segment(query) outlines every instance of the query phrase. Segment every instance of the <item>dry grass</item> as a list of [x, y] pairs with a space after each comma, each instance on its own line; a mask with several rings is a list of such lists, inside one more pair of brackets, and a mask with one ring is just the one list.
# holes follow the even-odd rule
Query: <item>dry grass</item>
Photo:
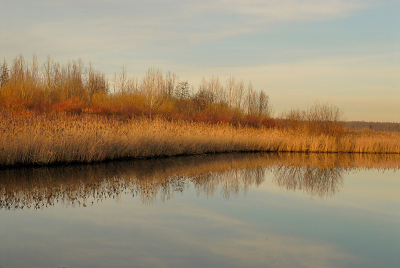
[[81, 162], [87, 163], [125, 158], [143, 158], [164, 156], [197, 154], [218, 152], [251, 151], [260, 150], [259, 146], [265, 135], [264, 131], [256, 132], [249, 128], [237, 129], [223, 125], [211, 125], [202, 123], [172, 122], [156, 119], [152, 120], [144, 119], [122, 121], [115, 119], [109, 119], [102, 117], [74, 117], [70, 116], [40, 117], [42, 116], [25, 118], [8, 116], [1, 119], [0, 130], [2, 134], [0, 138], [0, 165], [8, 165], [41, 164]]
[[6, 114], [0, 117], [0, 166], [22, 165], [33, 164], [44, 165], [56, 163], [88, 163], [127, 158], [142, 158], [224, 152], [246, 152], [253, 151], [276, 152], [295, 152], [370, 153], [400, 153], [400, 133], [361, 132], [349, 132], [342, 136], [320, 135], [306, 135], [274, 129], [256, 129], [248, 127], [235, 127], [225, 124], [210, 125], [205, 123], [171, 122], [160, 119], [137, 119], [123, 120], [94, 116], [23, 116]]

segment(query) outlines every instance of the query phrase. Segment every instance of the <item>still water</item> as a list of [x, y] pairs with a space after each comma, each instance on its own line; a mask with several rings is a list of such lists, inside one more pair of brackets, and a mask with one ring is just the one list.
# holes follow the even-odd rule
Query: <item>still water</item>
[[90, 165], [0, 170], [0, 268], [21, 267], [202, 267], [400, 267], [400, 197], [399, 156], [300, 154], [226, 154], [129, 161]]

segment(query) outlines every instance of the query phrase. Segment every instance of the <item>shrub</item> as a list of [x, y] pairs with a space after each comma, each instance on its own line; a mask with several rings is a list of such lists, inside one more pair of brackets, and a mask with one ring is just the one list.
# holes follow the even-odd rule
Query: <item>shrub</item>
[[345, 127], [343, 121], [343, 112], [337, 107], [326, 103], [322, 104], [316, 102], [315, 104], [306, 110], [293, 109], [288, 112], [284, 112], [281, 116], [281, 123], [282, 127], [288, 130], [296, 132], [301, 132], [310, 135], [320, 135], [322, 134], [334, 136], [342, 135], [345, 131]]

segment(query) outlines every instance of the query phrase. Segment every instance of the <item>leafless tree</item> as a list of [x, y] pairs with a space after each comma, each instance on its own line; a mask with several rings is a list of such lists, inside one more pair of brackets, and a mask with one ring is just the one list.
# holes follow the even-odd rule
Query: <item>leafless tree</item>
[[8, 82], [9, 78], [9, 71], [7, 63], [5, 59], [4, 60], [2, 66], [0, 68], [0, 87], [2, 87]]

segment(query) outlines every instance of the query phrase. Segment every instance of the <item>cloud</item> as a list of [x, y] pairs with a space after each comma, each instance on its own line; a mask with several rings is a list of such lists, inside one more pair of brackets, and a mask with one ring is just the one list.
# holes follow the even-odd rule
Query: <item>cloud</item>
[[[55, 22], [75, 26], [69, 22], [73, 19], [80, 22], [81, 27], [98, 27], [108, 32], [112, 29], [116, 36], [123, 38], [129, 35], [135, 42], [143, 42], [147, 44], [156, 40], [167, 40], [171, 42], [179, 42], [186, 41], [190, 43], [204, 42], [242, 35], [246, 33], [262, 31], [276, 28], [276, 23], [289, 23], [299, 21], [317, 21], [337, 18], [349, 15], [353, 11], [365, 8], [370, 5], [357, 1], [329, 0], [325, 1], [317, 0], [272, 0], [268, 1], [252, 0], [248, 1], [238, 0], [231, 1], [225, 0], [211, 1], [137, 1], [133, 2], [121, 1], [103, 1], [99, 3], [94, 1], [70, 1], [68, 5], [63, 2], [51, 2], [51, 8], [61, 16], [57, 21], [52, 20], [51, 25]], [[43, 3], [48, 5], [48, 1]]]
[[[233, 218], [227, 214], [186, 203], [176, 202], [171, 206], [158, 203], [150, 207], [139, 204], [130, 196], [125, 195], [121, 204], [116, 204], [114, 200], [108, 200], [90, 207], [46, 211], [41, 217], [50, 217], [52, 222], [57, 223], [38, 230], [35, 225], [26, 228], [16, 236], [8, 236], [4, 238], [8, 247], [3, 249], [7, 254], [18, 245], [19, 251], [33, 253], [33, 260], [37, 260], [46, 251], [49, 257], [41, 263], [66, 260], [66, 256], [75, 256], [68, 266], [77, 263], [99, 267], [108, 266], [117, 261], [121, 267], [130, 267], [133, 260], [139, 266], [190, 266], [198, 258], [207, 259], [207, 264], [235, 267], [258, 267], [262, 266], [273, 267], [335, 267], [357, 262], [357, 258], [350, 253], [346, 253], [340, 246], [321, 240], [296, 235], [282, 234], [272, 231], [273, 222], [241, 220], [240, 213]], [[23, 245], [19, 242], [23, 239], [28, 241]], [[197, 266], [208, 266], [200, 262]], [[26, 233], [35, 235], [26, 237]], [[33, 261], [26, 258], [22, 261]], [[72, 228], [74, 233], [68, 233]], [[44, 241], [41, 237], [49, 238]], [[34, 241], [36, 246], [32, 247]]]
[[[39, 48], [35, 50], [37, 54], [42, 46], [49, 54], [53, 54], [52, 48], [63, 51], [72, 49], [76, 51], [83, 50], [113, 50], [117, 51], [147, 49], [152, 47], [197, 45], [244, 35], [248, 33], [265, 31], [277, 29], [275, 23], [284, 23], [288, 22], [324, 20], [347, 15], [352, 11], [367, 7], [367, 5], [354, 0], [347, 1], [339, 0], [330, 0], [324, 1], [312, 0], [294, 1], [296, 0], [264, 1], [253, 0], [247, 1], [239, 0], [229, 1], [225, 0], [207, 1], [132, 1], [112, 0], [94, 1], [37, 1], [20, 5], [10, 3], [5, 7], [4, 18], [11, 25], [18, 24], [11, 29], [4, 27], [1, 31], [1, 36], [8, 36], [7, 49], [10, 43], [17, 44], [22, 47], [28, 43]], [[23, 42], [19, 36], [25, 36]], [[16, 54], [25, 50], [21, 48]]]
[[340, 266], [346, 263], [354, 263], [357, 261], [356, 257], [332, 245], [316, 240], [300, 237], [291, 237], [274, 235], [249, 231], [245, 239], [231, 239], [228, 241], [218, 241], [210, 245], [210, 250], [219, 256], [225, 256], [237, 260], [240, 266], [244, 267], [249, 264], [267, 264], [266, 267], [331, 267]]
[[206, 1], [193, 3], [192, 5], [196, 10], [209, 11], [215, 10], [229, 12], [233, 12], [237, 14], [257, 15], [264, 18], [264, 20], [275, 21], [286, 21], [323, 20], [347, 15], [352, 11], [369, 7], [370, 5], [365, 2], [355, 1], [329, 0], [325, 1], [317, 0], [305, 0], [301, 1], [297, 0], [271, 0], [267, 1], [263, 0], [220, 0], [218, 1]]

